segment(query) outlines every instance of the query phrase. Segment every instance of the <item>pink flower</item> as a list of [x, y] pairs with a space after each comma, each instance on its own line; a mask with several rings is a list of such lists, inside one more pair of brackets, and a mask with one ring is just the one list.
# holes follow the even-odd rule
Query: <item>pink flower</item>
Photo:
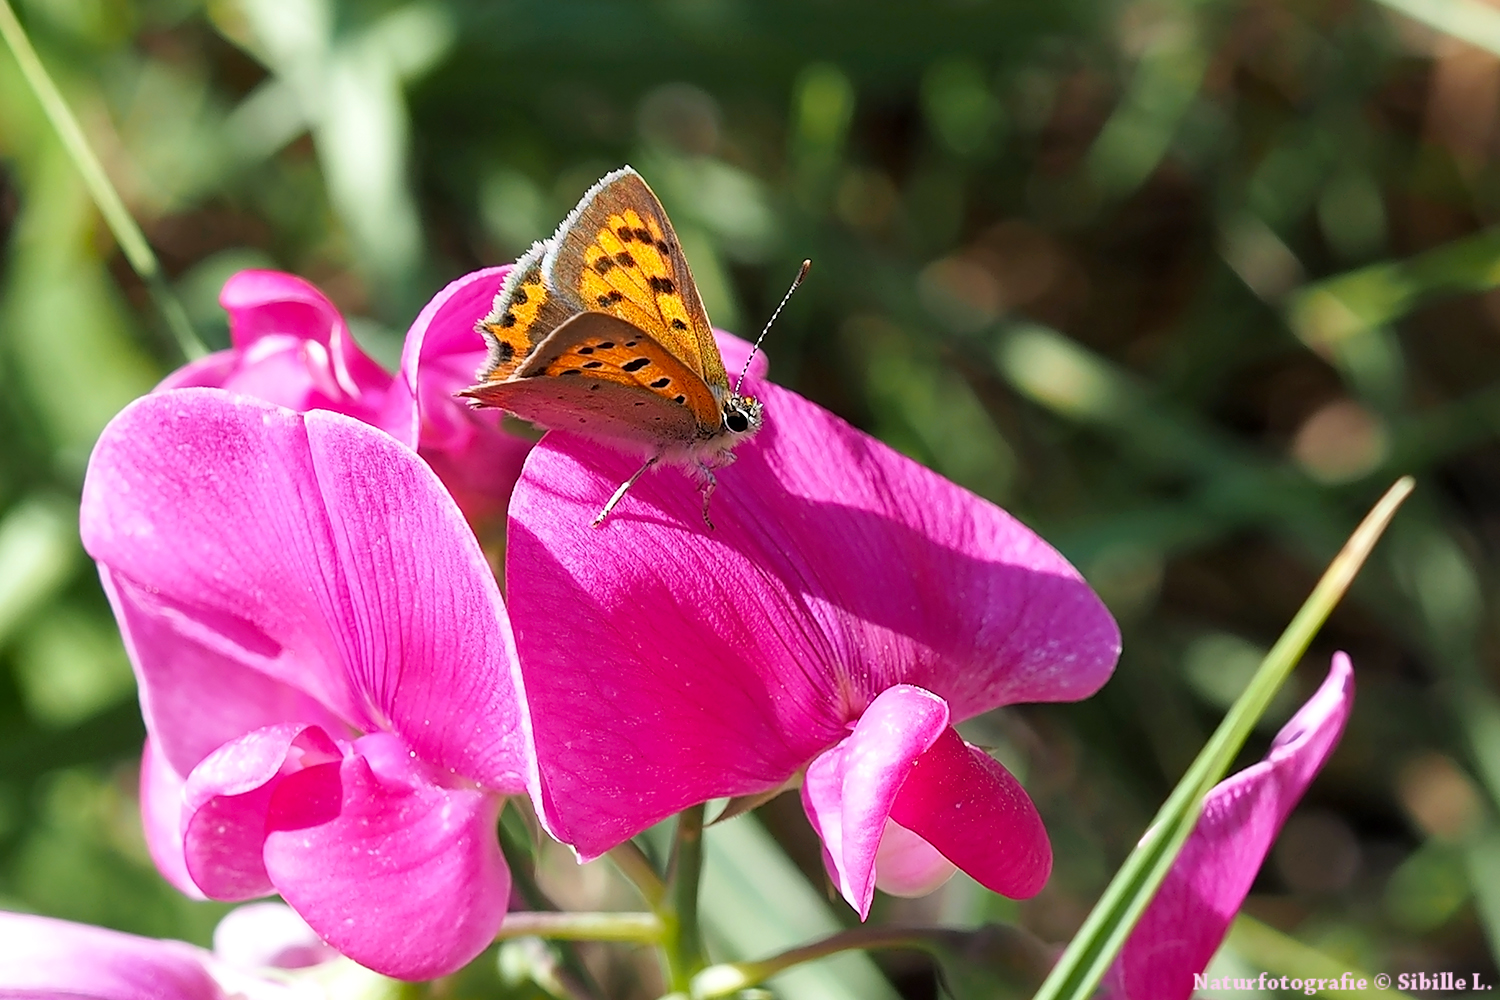
[[[212, 953], [180, 941], [159, 940], [33, 915], [0, 911], [0, 998], [73, 998], [77, 1000], [226, 1000], [231, 996], [252, 1000], [291, 1000], [300, 994], [286, 978], [273, 979], [263, 975], [264, 967], [287, 969], [309, 965], [275, 962], [243, 963], [217, 949]], [[322, 947], [314, 940], [301, 942], [305, 952]], [[239, 910], [231, 912], [220, 926], [236, 921]]]
[[475, 411], [454, 394], [471, 383], [487, 352], [474, 323], [487, 312], [509, 266], [475, 271], [448, 284], [422, 311], [408, 332], [399, 374], [393, 377], [359, 348], [337, 308], [308, 281], [282, 272], [248, 270], [232, 276], [219, 297], [229, 315], [232, 347], [190, 363], [167, 377], [158, 388], [213, 387], [228, 389], [301, 411], [323, 409], [346, 414], [385, 430], [420, 453], [435, 468], [470, 520], [476, 524], [502, 514], [530, 442], [501, 431], [499, 411]]
[[82, 537], [99, 568], [137, 675], [148, 736], [142, 774], [142, 805], [149, 847], [162, 872], [182, 890], [231, 901], [279, 893], [328, 943], [376, 971], [415, 980], [461, 967], [489, 943], [506, 910], [510, 878], [493, 832], [502, 797], [534, 786], [527, 713], [505, 607], [475, 538], [430, 468], [390, 437], [348, 417], [318, 410], [302, 414], [218, 390], [186, 389], [158, 393], [132, 403], [106, 427], [91, 459], [82, 499]]
[[[1119, 630], [1095, 594], [1057, 553], [1005, 512], [916, 464], [756, 373], [748, 391], [765, 402], [766, 427], [719, 477], [712, 532], [701, 521], [696, 484], [672, 469], [646, 476], [600, 530], [588, 525], [604, 500], [638, 465], [637, 459], [574, 437], [551, 434], [531, 453], [513, 498], [507, 546], [507, 590], [533, 713], [544, 788], [540, 811], [551, 832], [590, 859], [667, 815], [709, 798], [765, 793], [804, 771], [803, 801], [843, 896], [864, 916], [873, 898], [882, 841], [902, 841], [886, 851], [895, 888], [912, 891], [931, 879], [934, 851], [992, 889], [1020, 898], [1037, 892], [1050, 872], [1051, 848], [1036, 810], [1014, 776], [955, 732], [953, 724], [1004, 704], [1084, 698], [1105, 683], [1119, 653]], [[744, 358], [744, 343], [724, 337], [726, 365]]]
[[1281, 827], [1337, 744], [1352, 707], [1353, 672], [1347, 655], [1335, 654], [1329, 674], [1318, 690], [1280, 731], [1264, 759], [1215, 786], [1205, 800], [1202, 814], [1178, 858], [1104, 980], [1105, 992], [1115, 1000], [1186, 1000], [1193, 993], [1195, 973], [1201, 973], [1217, 950]]

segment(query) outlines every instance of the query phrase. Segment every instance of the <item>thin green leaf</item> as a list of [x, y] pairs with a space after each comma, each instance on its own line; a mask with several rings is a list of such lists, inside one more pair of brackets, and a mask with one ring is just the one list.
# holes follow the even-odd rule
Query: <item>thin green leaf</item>
[[1127, 858], [1037, 994], [1034, 1000], [1088, 1000], [1168, 871], [1196, 822], [1205, 795], [1227, 770], [1255, 724], [1349, 585], [1415, 483], [1407, 476], [1392, 486], [1356, 529], [1270, 652], [1247, 687], [1171, 794], [1131, 855]]
[[154, 301], [184, 357], [191, 360], [208, 352], [193, 329], [181, 304], [167, 282], [159, 262], [142, 231], [120, 197], [87, 140], [76, 118], [42, 63], [8, 1], [0, 0], [0, 32], [68, 154], [84, 179], [87, 188], [132, 268], [147, 286]]

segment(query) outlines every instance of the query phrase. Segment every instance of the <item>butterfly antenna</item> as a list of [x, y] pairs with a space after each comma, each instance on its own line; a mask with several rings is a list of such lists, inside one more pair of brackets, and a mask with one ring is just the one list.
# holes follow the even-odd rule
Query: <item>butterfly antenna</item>
[[804, 280], [811, 268], [811, 259], [803, 261], [798, 274], [767, 322], [754, 344], [734, 387], [734, 394], [738, 396], [740, 387], [748, 373], [752, 361], [759, 349], [762, 341], [793, 294]]

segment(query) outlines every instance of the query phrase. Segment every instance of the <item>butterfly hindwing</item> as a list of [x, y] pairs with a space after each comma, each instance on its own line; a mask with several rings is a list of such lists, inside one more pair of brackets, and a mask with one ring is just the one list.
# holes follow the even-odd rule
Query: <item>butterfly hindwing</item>
[[510, 377], [554, 330], [578, 311], [577, 307], [545, 285], [542, 274], [542, 262], [549, 245], [538, 241], [517, 263], [505, 280], [489, 314], [479, 322], [477, 329], [485, 338], [490, 352], [484, 367], [477, 375], [481, 382], [499, 381]]
[[561, 326], [510, 379], [475, 386], [466, 393], [485, 404], [501, 407], [516, 415], [548, 427], [660, 447], [669, 444], [691, 445], [722, 424], [720, 408], [703, 382], [650, 337], [624, 321], [603, 314], [583, 313]]
[[708, 384], [727, 388], [728, 380], [708, 319], [676, 235], [658, 199], [639, 175], [627, 167], [609, 174], [591, 189], [558, 231], [543, 266], [545, 281], [561, 294], [576, 296], [582, 308], [614, 316], [643, 330]]
[[[588, 384], [605, 383], [627, 389], [639, 397], [649, 397], [685, 411], [691, 418], [692, 437], [710, 436], [722, 430], [722, 405], [699, 377], [646, 333], [627, 322], [601, 313], [583, 313], [562, 325], [534, 351], [530, 359], [516, 372], [516, 381], [557, 380], [579, 380]], [[630, 409], [639, 408], [640, 398], [633, 400]]]

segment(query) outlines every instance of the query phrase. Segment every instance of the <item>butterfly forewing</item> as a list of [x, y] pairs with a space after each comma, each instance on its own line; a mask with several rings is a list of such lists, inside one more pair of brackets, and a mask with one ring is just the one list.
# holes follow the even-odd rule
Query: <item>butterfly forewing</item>
[[626, 321], [657, 339], [662, 347], [693, 370], [705, 383], [727, 388], [728, 380], [703, 306], [676, 235], [656, 196], [635, 171], [625, 168], [608, 175], [592, 189], [558, 231], [543, 267], [548, 283], [565, 294], [576, 295], [583, 309], [604, 313]]
[[542, 342], [560, 325], [580, 310], [562, 296], [545, 286], [542, 275], [542, 262], [549, 245], [538, 242], [520, 259], [507, 277], [490, 312], [478, 325], [489, 346], [489, 357], [479, 375], [480, 381], [498, 381], [510, 377]]

